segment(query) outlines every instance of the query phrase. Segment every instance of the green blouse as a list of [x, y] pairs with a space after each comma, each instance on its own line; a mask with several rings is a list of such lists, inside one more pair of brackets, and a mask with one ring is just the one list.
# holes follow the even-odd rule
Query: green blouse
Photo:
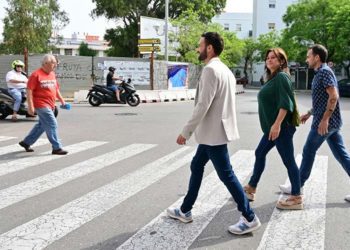
[[294, 96], [293, 95], [292, 84], [289, 75], [283, 72], [279, 72], [278, 74], [268, 81], [265, 84], [261, 89], [258, 94], [259, 117], [262, 130], [264, 134], [268, 134], [278, 115], [280, 108], [284, 109], [288, 111], [287, 114], [282, 123], [281, 126], [282, 127], [292, 124], [292, 113], [294, 108], [293, 101]]

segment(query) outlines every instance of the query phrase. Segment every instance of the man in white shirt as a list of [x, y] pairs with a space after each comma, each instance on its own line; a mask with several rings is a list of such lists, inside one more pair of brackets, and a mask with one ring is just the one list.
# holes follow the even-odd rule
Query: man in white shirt
[[203, 177], [204, 168], [207, 162], [211, 160], [220, 179], [225, 185], [237, 204], [237, 208], [242, 214], [241, 218], [239, 222], [229, 227], [229, 231], [234, 234], [245, 234], [253, 231], [259, 228], [261, 224], [257, 216], [251, 208], [241, 185], [233, 171], [231, 165], [227, 147], [227, 143], [231, 141], [239, 138], [236, 119], [235, 98], [236, 81], [234, 76], [230, 69], [218, 58], [224, 48], [224, 44], [223, 40], [217, 32], [207, 32], [202, 35], [197, 51], [199, 54], [199, 60], [205, 63], [197, 89], [195, 101], [195, 107], [191, 118], [178, 137], [176, 142], [180, 145], [184, 145], [189, 138], [194, 134], [196, 140], [199, 145], [196, 153], [191, 163], [191, 175], [188, 191], [180, 208], [168, 208], [167, 211], [168, 216], [186, 223], [193, 221], [191, 211], [197, 198]]
[[17, 113], [20, 107], [22, 99], [22, 93], [25, 93], [25, 90], [27, 86], [27, 82], [28, 80], [26, 76], [22, 73], [24, 65], [23, 61], [18, 60], [16, 60], [12, 62], [12, 67], [13, 69], [7, 73], [6, 77], [6, 81], [8, 88], [8, 90], [11, 95], [15, 100], [14, 106], [13, 109], [12, 121], [17, 121]]

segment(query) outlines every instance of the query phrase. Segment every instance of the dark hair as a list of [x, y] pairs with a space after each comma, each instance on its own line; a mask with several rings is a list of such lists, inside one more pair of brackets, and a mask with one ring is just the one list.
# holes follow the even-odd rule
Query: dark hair
[[205, 40], [206, 45], [212, 45], [214, 50], [214, 53], [218, 56], [220, 55], [224, 48], [224, 42], [221, 36], [216, 32], [205, 32], [207, 33], [203, 33], [202, 36]]
[[318, 55], [320, 57], [320, 61], [323, 63], [325, 63], [328, 57], [328, 51], [324, 46], [319, 44], [316, 44], [310, 47], [309, 48], [310, 51], [311, 49], [314, 56]]
[[265, 55], [265, 62], [270, 52], [273, 52], [278, 59], [281, 64], [280, 68], [274, 72], [273, 73], [266, 67], [266, 63], [265, 65], [266, 75], [266, 79], [269, 80], [273, 78], [276, 74], [282, 71], [288, 74], [289, 74], [288, 63], [287, 56], [285, 52], [282, 48], [270, 48], [272, 49], [268, 49]]
[[109, 71], [115, 71], [115, 68], [111, 66], [110, 68], [109, 66]]

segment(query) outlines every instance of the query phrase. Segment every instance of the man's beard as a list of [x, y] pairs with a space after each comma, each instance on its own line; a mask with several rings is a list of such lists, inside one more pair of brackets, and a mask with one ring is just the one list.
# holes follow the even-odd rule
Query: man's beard
[[207, 59], [207, 53], [206, 48], [204, 51], [200, 53], [198, 57], [199, 61], [205, 61], [203, 60]]

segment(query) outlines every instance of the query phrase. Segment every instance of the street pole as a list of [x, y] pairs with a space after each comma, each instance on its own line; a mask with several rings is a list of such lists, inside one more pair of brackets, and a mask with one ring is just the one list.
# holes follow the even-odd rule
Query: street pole
[[165, 60], [167, 63], [168, 59], [168, 26], [169, 10], [169, 0], [165, 0]]
[[152, 49], [150, 60], [150, 84], [151, 90], [154, 90], [154, 52]]

